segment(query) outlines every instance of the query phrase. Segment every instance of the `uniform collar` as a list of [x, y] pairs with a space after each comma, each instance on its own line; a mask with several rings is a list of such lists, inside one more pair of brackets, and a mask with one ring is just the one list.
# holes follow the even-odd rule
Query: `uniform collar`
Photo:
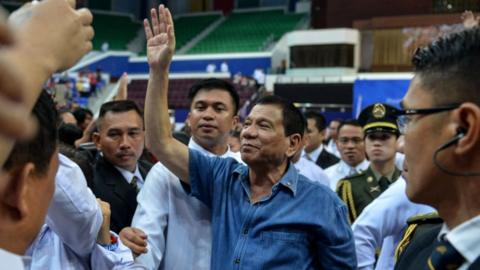
[[[383, 176], [378, 172], [370, 165], [369, 167], [373, 174], [376, 180], [378, 180]], [[385, 176], [389, 181], [389, 182], [393, 182], [393, 177], [396, 171], [395, 167], [394, 170], [392, 172]]]

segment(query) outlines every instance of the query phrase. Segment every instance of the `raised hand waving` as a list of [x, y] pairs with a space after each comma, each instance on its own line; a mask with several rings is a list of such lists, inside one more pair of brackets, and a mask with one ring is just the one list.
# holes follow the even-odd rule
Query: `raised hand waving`
[[164, 5], [159, 5], [158, 13], [156, 9], [151, 9], [151, 24], [146, 18], [144, 21], [144, 26], [147, 42], [147, 58], [151, 70], [168, 69], [175, 49], [175, 40], [173, 20], [169, 9], [164, 7]]

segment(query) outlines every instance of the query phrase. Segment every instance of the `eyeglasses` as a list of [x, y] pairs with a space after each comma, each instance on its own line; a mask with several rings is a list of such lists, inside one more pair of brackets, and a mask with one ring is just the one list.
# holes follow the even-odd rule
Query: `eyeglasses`
[[350, 142], [352, 142], [353, 145], [358, 145], [364, 142], [362, 138], [358, 137], [351, 137], [353, 138], [345, 137], [340, 137], [339, 139], [338, 137], [338, 142], [342, 145], [346, 145]]
[[454, 105], [450, 105], [442, 107], [435, 108], [421, 109], [415, 109], [397, 110], [395, 114], [397, 115], [397, 123], [399, 130], [401, 134], [405, 134], [407, 130], [409, 124], [411, 123], [412, 119], [409, 115], [417, 115], [415, 114], [424, 115], [428, 115], [451, 110], [458, 108], [461, 104], [456, 104]]

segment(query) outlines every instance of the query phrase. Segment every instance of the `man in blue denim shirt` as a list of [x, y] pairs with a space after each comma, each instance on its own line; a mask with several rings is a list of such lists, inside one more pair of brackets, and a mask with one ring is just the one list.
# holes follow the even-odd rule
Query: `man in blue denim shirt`
[[[160, 5], [158, 17], [156, 10], [152, 10], [151, 27], [148, 21], [144, 22], [147, 38], [147, 55], [150, 71], [145, 110], [147, 147], [158, 157], [160, 161], [183, 181], [191, 186], [192, 194], [206, 204], [212, 211], [213, 238], [212, 269], [356, 269], [356, 260], [353, 240], [347, 219], [346, 208], [328, 188], [307, 179], [297, 173], [290, 159], [299, 147], [305, 127], [305, 121], [301, 113], [290, 103], [276, 96], [265, 97], [255, 105], [246, 120], [241, 135], [241, 157], [248, 167], [230, 159], [209, 158], [187, 147], [172, 138], [167, 108], [168, 70], [175, 47], [175, 40], [171, 16], [168, 10]], [[205, 132], [216, 127], [207, 125]], [[217, 110], [207, 106], [204, 110]]]

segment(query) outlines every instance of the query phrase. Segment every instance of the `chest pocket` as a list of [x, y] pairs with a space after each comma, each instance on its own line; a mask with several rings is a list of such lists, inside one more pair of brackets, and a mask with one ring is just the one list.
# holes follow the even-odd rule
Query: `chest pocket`
[[307, 234], [299, 232], [266, 231], [261, 234], [263, 250], [262, 254], [263, 260], [262, 269], [288, 270], [295, 269], [302, 269], [309, 264], [308, 261], [311, 257], [309, 240]]

